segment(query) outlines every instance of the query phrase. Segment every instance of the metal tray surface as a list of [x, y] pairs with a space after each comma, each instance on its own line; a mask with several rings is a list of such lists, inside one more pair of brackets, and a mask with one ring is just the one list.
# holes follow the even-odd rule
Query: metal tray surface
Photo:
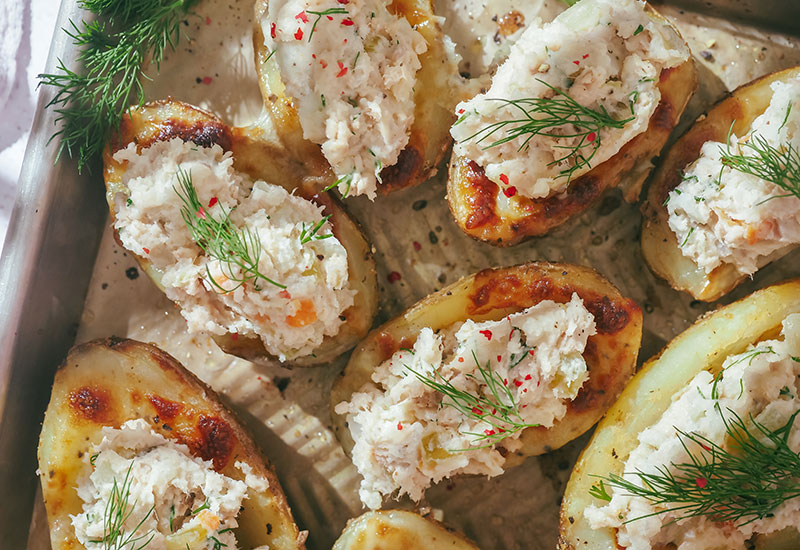
[[[205, 341], [193, 339], [194, 351], [184, 353], [172, 343], [188, 339], [180, 330], [180, 317], [144, 276], [132, 281], [123, 274], [136, 264], [117, 249], [105, 227], [107, 214], [99, 166], [80, 176], [70, 159], [55, 160], [56, 148], [47, 142], [54, 128], [55, 113], [44, 108], [53, 91], [43, 87], [20, 178], [19, 189], [0, 265], [0, 326], [4, 344], [0, 350], [0, 492], [8, 497], [0, 501], [0, 539], [4, 548], [44, 549], [50, 544], [40, 502], [30, 525], [36, 490], [36, 442], [54, 371], [74, 341], [113, 334], [158, 342], [224, 395], [242, 415], [275, 463], [301, 528], [311, 529], [309, 548], [329, 548], [347, 518], [359, 512], [352, 490], [359, 478], [328, 432], [324, 394], [344, 363], [292, 374], [279, 368], [255, 369], [246, 362], [223, 356]], [[426, 294], [461, 276], [489, 265], [506, 265], [537, 258], [593, 265], [642, 305], [647, 318], [640, 360], [647, 359], [680, 330], [711, 307], [669, 290], [649, 273], [638, 252], [638, 223], [621, 228], [620, 219], [638, 219], [638, 209], [611, 193], [591, 211], [550, 236], [505, 251], [470, 241], [454, 227], [444, 202], [444, 173], [421, 187], [379, 200], [380, 212], [365, 200], [346, 201], [346, 206], [364, 226], [376, 249], [382, 296], [379, 322], [396, 314]], [[430, 491], [428, 504], [445, 510], [445, 519], [484, 544], [466, 497], [483, 499], [483, 505], [507, 512], [482, 518], [488, 531], [508, 533], [483, 547], [521, 547], [515, 534], [537, 507], [548, 510], [542, 524], [550, 524], [572, 462], [586, 441], [586, 436], [556, 453], [534, 460], [495, 479], [470, 478], [442, 484]], [[763, 73], [800, 62], [799, 44], [786, 37], [774, 37], [718, 19], [722, 15], [800, 34], [800, 3], [777, 0], [696, 2], [685, 0], [658, 6], [677, 16], [680, 5], [711, 16], [686, 16], [681, 31], [702, 50], [703, 24], [721, 33], [741, 34], [744, 55], [758, 56], [760, 40], [776, 44], [775, 56], [757, 60]], [[46, 70], [54, 73], [59, 58], [71, 65], [75, 52], [61, 28], [83, 16], [74, 0], [63, 0]], [[683, 118], [682, 127], [738, 81], [714, 73], [698, 58], [702, 77], [707, 81]], [[725, 300], [729, 301], [790, 274], [800, 275], [800, 255], [797, 251], [760, 272]], [[224, 98], [206, 105], [231, 120], [245, 120], [257, 111], [257, 97], [249, 96], [232, 109], [226, 109]], [[404, 221], [402, 243], [394, 239], [385, 218]], [[155, 310], [169, 318], [154, 330], [145, 326]], [[203, 90], [190, 90], [179, 99], [196, 102]], [[387, 275], [396, 270], [404, 275], [398, 284], [387, 284]], [[546, 548], [554, 534], [531, 533]], [[151, 86], [154, 99], [170, 91]], [[530, 484], [541, 486], [541, 493], [525, 494]], [[283, 380], [292, 381], [287, 393], [280, 389]], [[411, 205], [423, 201], [428, 207], [418, 210]], [[516, 485], [522, 475], [530, 478], [525, 485]], [[507, 511], [510, 498], [521, 504]], [[104, 282], [112, 291], [100, 291]]]

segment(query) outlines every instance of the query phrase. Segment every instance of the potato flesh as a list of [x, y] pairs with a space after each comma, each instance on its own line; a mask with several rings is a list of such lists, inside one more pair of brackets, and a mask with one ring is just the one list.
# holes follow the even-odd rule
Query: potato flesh
[[[699, 371], [718, 369], [727, 356], [743, 352], [749, 345], [775, 335], [788, 314], [800, 312], [800, 279], [758, 291], [748, 297], [705, 316], [669, 343], [658, 356], [648, 361], [626, 388], [598, 426], [589, 444], [577, 462], [567, 486], [561, 509], [561, 535], [559, 546], [562, 550], [592, 549], [617, 550], [614, 529], [591, 529], [582, 512], [588, 506], [600, 502], [589, 495], [589, 490], [596, 481], [591, 475], [621, 474], [628, 456], [638, 443], [636, 434], [657, 421], [672, 401], [672, 396], [688, 384]], [[764, 550], [772, 550], [773, 546], [767, 545]]]
[[277, 478], [232, 414], [221, 404], [215, 394], [168, 355], [153, 346], [128, 340], [98, 340], [73, 348], [56, 375], [50, 403], [46, 412], [39, 444], [39, 462], [44, 500], [50, 525], [53, 550], [80, 548], [72, 527], [70, 516], [81, 512], [83, 504], [76, 490], [79, 480], [91, 468], [86, 457], [102, 438], [102, 426], [117, 427], [130, 419], [145, 418], [153, 429], [165, 437], [188, 445], [194, 455], [213, 461], [216, 471], [235, 479], [243, 479], [244, 475], [233, 463], [237, 461], [247, 462], [253, 472], [269, 481], [269, 490], [261, 494], [249, 489], [245, 508], [238, 516], [240, 527], [235, 530], [240, 547], [247, 550], [268, 543], [272, 549], [300, 549], [299, 534]]
[[[696, 299], [704, 301], [715, 301], [731, 290], [746, 278], [731, 264], [723, 264], [707, 274], [689, 258], [683, 255], [676, 237], [668, 225], [668, 213], [664, 203], [670, 191], [680, 183], [680, 176], [688, 165], [698, 158], [702, 145], [708, 141], [725, 142], [732, 125], [735, 135], [743, 135], [747, 133], [754, 119], [766, 109], [772, 97], [770, 86], [774, 81], [794, 79], [800, 74], [800, 66], [766, 76], [740, 88], [701, 117], [667, 152], [651, 183], [643, 210], [645, 217], [641, 239], [643, 256], [653, 272], [665, 280], [675, 289], [687, 292]], [[762, 266], [785, 255], [794, 247], [786, 247], [764, 258], [759, 262]]]
[[475, 545], [458, 533], [449, 530], [437, 522], [424, 518], [415, 513], [401, 510], [369, 512], [349, 521], [343, 533], [333, 546], [333, 550], [422, 550], [429, 549], [478, 550]]
[[[568, 406], [566, 416], [551, 428], [528, 428], [521, 433], [522, 448], [506, 457], [506, 468], [518, 464], [526, 457], [541, 454], [560, 447], [588, 430], [602, 415], [622, 389], [634, 370], [641, 337], [641, 311], [635, 303], [625, 298], [607, 281], [588, 268], [559, 264], [534, 263], [508, 268], [489, 269], [463, 279], [421, 301], [399, 317], [374, 330], [359, 346], [353, 354], [341, 378], [334, 386], [331, 397], [331, 408], [343, 401], [347, 401], [369, 381], [373, 370], [398, 349], [411, 346], [422, 328], [441, 329], [470, 318], [476, 321], [496, 320], [547, 299], [562, 303], [568, 302], [573, 292], [577, 292], [595, 318], [599, 334], [590, 337], [584, 355], [589, 371], [589, 379], [574, 400]], [[348, 453], [354, 444], [343, 416], [333, 413], [334, 430]]]
[[[307, 366], [329, 362], [355, 345], [370, 329], [377, 307], [377, 284], [374, 265], [369, 244], [356, 223], [333, 197], [326, 193], [316, 194], [317, 182], [314, 162], [302, 163], [292, 158], [281, 148], [265, 140], [257, 127], [243, 128], [231, 128], [212, 114], [187, 104], [172, 100], [145, 103], [123, 119], [119, 135], [113, 138], [104, 152], [104, 174], [107, 190], [106, 197], [113, 223], [115, 215], [115, 194], [119, 192], [125, 166], [113, 159], [113, 153], [132, 142], [141, 147], [146, 147], [156, 140], [179, 138], [205, 146], [216, 144], [233, 153], [234, 167], [255, 180], [259, 179], [282, 186], [292, 192], [325, 207], [324, 214], [330, 214], [333, 232], [348, 252], [349, 284], [357, 292], [352, 306], [342, 313], [346, 319], [335, 336], [327, 336], [313, 354], [289, 361], [292, 366]], [[268, 354], [259, 338], [227, 334], [213, 338], [225, 352], [258, 362], [278, 361]], [[160, 289], [161, 274], [153, 268], [148, 258], [136, 256], [137, 261]]]

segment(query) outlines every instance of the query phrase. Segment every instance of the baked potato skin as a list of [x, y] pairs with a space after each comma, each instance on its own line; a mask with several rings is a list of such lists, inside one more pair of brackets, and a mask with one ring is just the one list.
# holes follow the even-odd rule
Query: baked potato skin
[[[654, 273], [665, 280], [676, 290], [685, 291], [700, 301], [715, 301], [734, 288], [748, 276], [740, 274], [731, 264], [724, 264], [707, 274], [689, 258], [682, 254], [675, 235], [668, 225], [668, 212], [664, 203], [671, 191], [680, 184], [682, 174], [687, 166], [696, 160], [704, 143], [708, 141], [716, 141], [724, 143], [733, 123], [733, 132], [740, 136], [748, 131], [754, 119], [766, 109], [772, 97], [770, 86], [773, 82], [794, 79], [800, 72], [799, 66], [765, 76], [741, 87], [717, 104], [706, 114], [700, 116], [692, 127], [669, 148], [648, 189], [647, 198], [642, 208], [644, 216], [641, 243], [644, 258]], [[788, 248], [779, 251], [763, 260], [764, 265], [788, 253]]]
[[[510, 198], [503, 197], [499, 186], [487, 178], [483, 168], [467, 158], [453, 154], [450, 161], [447, 194], [449, 206], [458, 226], [471, 237], [498, 246], [511, 246], [533, 236], [542, 235], [589, 208], [603, 192], [612, 187], [620, 186], [628, 202], [637, 201], [642, 185], [652, 169], [651, 159], [659, 154], [670, 133], [675, 126], [697, 86], [697, 73], [694, 61], [690, 58], [681, 65], [662, 71], [658, 85], [661, 95], [660, 101], [650, 120], [647, 130], [624, 145], [616, 155], [570, 182], [565, 194], [545, 198], [533, 199], [517, 195]], [[651, 17], [661, 20], [660, 16], [651, 13]]]
[[[104, 175], [107, 189], [106, 198], [110, 209], [111, 225], [115, 220], [115, 194], [119, 192], [125, 165], [112, 159], [115, 152], [133, 142], [140, 150], [149, 146], [154, 142], [179, 138], [207, 148], [215, 144], [233, 153], [235, 168], [255, 179], [261, 179], [278, 185], [324, 207], [324, 213], [331, 215], [332, 230], [348, 252], [348, 266], [351, 286], [357, 291], [353, 305], [343, 313], [346, 319], [335, 336], [325, 338], [319, 348], [311, 355], [294, 359], [283, 365], [304, 367], [329, 362], [352, 347], [368, 333], [377, 309], [378, 294], [375, 267], [370, 246], [357, 223], [347, 214], [337, 199], [328, 193], [318, 193], [314, 162], [304, 163], [286, 154], [285, 150], [263, 139], [262, 130], [257, 127], [243, 128], [230, 127], [213, 114], [193, 106], [170, 99], [148, 103], [132, 111], [123, 118], [119, 133], [110, 142], [104, 153]], [[268, 353], [259, 337], [226, 335], [213, 337], [225, 352], [253, 361], [278, 361]], [[153, 268], [149, 259], [134, 255], [143, 269], [160, 288], [161, 274]], [[115, 230], [116, 240], [121, 244]]]
[[169, 439], [188, 446], [193, 455], [212, 461], [215, 470], [235, 479], [244, 479], [243, 474], [233, 465], [237, 461], [247, 462], [256, 474], [268, 480], [269, 492], [261, 494], [249, 489], [244, 511], [238, 517], [241, 526], [234, 530], [241, 548], [248, 549], [269, 543], [270, 548], [283, 550], [304, 548], [304, 544], [274, 471], [231, 412], [222, 404], [214, 392], [167, 354], [154, 346], [130, 340], [108, 339], [93, 341], [73, 348], [56, 373], [51, 399], [45, 414], [38, 451], [40, 475], [54, 550], [83, 549], [75, 536], [70, 517], [81, 512], [83, 503], [75, 491], [80, 477], [88, 474], [90, 466], [85, 456], [102, 438], [102, 426], [118, 427], [127, 420], [144, 418], [154, 430]]
[[[672, 395], [687, 385], [700, 370], [717, 370], [727, 356], [744, 351], [748, 345], [777, 335], [782, 321], [788, 314], [800, 312], [800, 279], [764, 288], [737, 302], [707, 314], [669, 343], [660, 354], [648, 361], [628, 385], [597, 427], [589, 444], [584, 450], [573, 470], [562, 501], [559, 550], [617, 550], [615, 532], [611, 529], [591, 529], [582, 512], [589, 505], [602, 503], [589, 495], [589, 489], [597, 480], [590, 475], [621, 474], [626, 460], [637, 444], [637, 434], [657, 421], [672, 401]], [[769, 540], [778, 540], [778, 536], [761, 538], [761, 550], [778, 550]], [[792, 548], [797, 548], [800, 540], [793, 538], [796, 543]]]
[[462, 535], [433, 520], [421, 516], [413, 512], [398, 510], [372, 511], [348, 521], [347, 526], [335, 543], [332, 550], [426, 550], [432, 548], [438, 550], [478, 550], [476, 546]]
[[[416, 75], [414, 121], [409, 131], [409, 142], [400, 154], [396, 165], [383, 167], [377, 193], [384, 195], [393, 191], [414, 186], [433, 176], [451, 142], [449, 127], [457, 120], [453, 112], [457, 99], [450, 79], [459, 77], [457, 65], [447, 56], [442, 28], [436, 18], [431, 0], [392, 0], [387, 7], [391, 14], [404, 17], [420, 33], [427, 43], [427, 51], [420, 56], [421, 67]], [[335, 181], [335, 177], [317, 144], [305, 140], [296, 108], [291, 97], [287, 95], [276, 58], [269, 59], [270, 53], [265, 46], [263, 30], [260, 23], [268, 11], [269, 0], [256, 0], [255, 7], [253, 41], [260, 88], [277, 133], [285, 146], [298, 159], [313, 159], [318, 174], [325, 179], [323, 188]]]
[[332, 389], [331, 402], [334, 431], [348, 454], [354, 445], [344, 416], [336, 414], [333, 408], [342, 401], [346, 401], [366, 383], [370, 381], [373, 370], [396, 351], [413, 345], [420, 330], [425, 327], [440, 329], [468, 319], [477, 321], [496, 320], [545, 300], [567, 303], [575, 291], [583, 300], [588, 310], [594, 315], [598, 333], [589, 338], [584, 355], [590, 374], [575, 400], [568, 404], [566, 416], [549, 430], [542, 427], [526, 428], [521, 434], [522, 448], [507, 456], [505, 466], [510, 467], [522, 462], [525, 457], [542, 454], [558, 448], [587, 431], [613, 402], [633, 374], [641, 339], [642, 311], [632, 300], [623, 297], [613, 285], [589, 268], [564, 264], [530, 263], [513, 267], [488, 269], [464, 278], [417, 303], [402, 315], [373, 330], [353, 353], [341, 377]]

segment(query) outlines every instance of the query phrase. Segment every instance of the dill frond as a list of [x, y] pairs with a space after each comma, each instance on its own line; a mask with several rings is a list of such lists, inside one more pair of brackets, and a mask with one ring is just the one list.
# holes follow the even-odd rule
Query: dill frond
[[98, 16], [98, 20], [91, 22], [69, 22], [70, 28], [64, 29], [80, 52], [77, 59], [82, 68], [76, 71], [69, 68], [60, 59], [56, 73], [38, 75], [40, 85], [55, 87], [56, 93], [46, 106], [57, 112], [56, 123], [61, 126], [49, 139], [59, 139], [58, 157], [65, 153], [72, 158], [77, 158], [79, 172], [101, 152], [111, 131], [118, 129], [123, 116], [133, 104], [141, 105], [145, 99], [142, 84], [143, 66], [148, 60], [158, 68], [167, 49], [174, 49], [180, 37], [180, 26], [182, 19], [195, 0], [80, 0], [80, 6]]
[[230, 220], [230, 211], [226, 212], [220, 204], [221, 215], [218, 220], [208, 212], [200, 202], [190, 174], [179, 168], [176, 176], [180, 186], [173, 189], [182, 201], [181, 216], [188, 227], [195, 242], [208, 256], [219, 261], [224, 275], [230, 280], [238, 284], [232, 289], [224, 288], [215, 280], [207, 265], [206, 269], [209, 283], [221, 293], [231, 292], [248, 282], [252, 282], [255, 290], [261, 290], [258, 283], [260, 279], [284, 290], [286, 286], [271, 279], [259, 271], [259, 260], [262, 249], [261, 241], [258, 233], [247, 228], [239, 229]]

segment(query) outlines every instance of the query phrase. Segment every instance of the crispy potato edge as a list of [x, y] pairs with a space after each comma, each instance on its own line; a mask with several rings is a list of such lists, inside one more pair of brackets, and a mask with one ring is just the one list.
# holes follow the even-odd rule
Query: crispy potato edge
[[[447, 197], [451, 212], [458, 226], [469, 236], [496, 246], [512, 246], [532, 237], [544, 234], [589, 208], [609, 188], [620, 187], [626, 200], [631, 203], [637, 200], [643, 183], [653, 168], [651, 159], [659, 154], [697, 87], [698, 74], [692, 57], [676, 67], [662, 71], [658, 85], [661, 95], [661, 100], [650, 120], [647, 130], [624, 145], [616, 155], [571, 182], [565, 194], [541, 199], [532, 199], [518, 195], [510, 198], [503, 197], [499, 186], [487, 178], [482, 167], [467, 158], [453, 154], [450, 161], [447, 188]], [[678, 31], [664, 18], [648, 5], [648, 15], [656, 21], [670, 26], [680, 38]], [[502, 210], [498, 207], [499, 203], [507, 204]]]
[[[719, 299], [747, 278], [729, 264], [723, 264], [708, 274], [690, 259], [682, 254], [675, 235], [668, 226], [668, 215], [665, 201], [670, 191], [678, 185], [685, 168], [697, 158], [704, 143], [711, 140], [724, 142], [733, 123], [733, 131], [740, 135], [747, 131], [753, 120], [765, 110], [772, 96], [769, 86], [775, 81], [793, 78], [800, 74], [800, 67], [795, 67], [770, 74], [743, 85], [714, 105], [707, 113], [700, 115], [696, 121], [667, 151], [650, 184], [642, 210], [644, 217], [641, 240], [641, 245], [644, 258], [651, 270], [675, 289], [689, 293], [696, 299], [709, 302]], [[795, 247], [786, 247], [763, 259], [760, 267], [783, 256]]]
[[599, 423], [590, 442], [582, 453], [570, 477], [562, 503], [559, 550], [617, 550], [615, 534], [612, 529], [591, 529], [582, 512], [589, 505], [601, 503], [589, 495], [589, 489], [595, 481], [590, 475], [621, 474], [625, 461], [636, 445], [635, 435], [658, 420], [669, 405], [673, 395], [687, 384], [701, 370], [718, 368], [727, 356], [743, 351], [749, 345], [767, 337], [773, 337], [782, 320], [789, 314], [800, 312], [800, 278], [760, 290], [743, 299], [705, 315], [676, 337], [657, 355], [646, 362]]
[[345, 418], [333, 410], [338, 403], [348, 400], [368, 382], [375, 367], [399, 349], [413, 345], [417, 335], [423, 327], [441, 329], [470, 318], [477, 321], [496, 320], [547, 299], [565, 303], [575, 291], [595, 316], [599, 334], [589, 338], [585, 355], [591, 375], [579, 394], [568, 406], [567, 415], [552, 428], [528, 428], [522, 434], [522, 449], [508, 455], [506, 462], [507, 468], [521, 463], [525, 457], [545, 453], [560, 447], [588, 430], [614, 401], [634, 372], [642, 331], [642, 310], [631, 300], [623, 297], [613, 285], [593, 270], [585, 267], [541, 262], [524, 264], [512, 267], [488, 269], [466, 277], [423, 299], [404, 313], [372, 331], [353, 353], [341, 376], [334, 385], [331, 396], [331, 411], [335, 433], [348, 454], [354, 445]]
[[241, 513], [237, 536], [244, 549], [268, 543], [274, 549], [304, 549], [303, 538], [294, 521], [285, 496], [273, 469], [236, 417], [220, 400], [216, 393], [167, 353], [152, 345], [125, 339], [109, 338], [93, 341], [74, 347], [56, 372], [51, 399], [46, 411], [40, 438], [38, 455], [41, 482], [54, 550], [84, 548], [75, 537], [69, 516], [80, 512], [82, 503], [76, 492], [77, 482], [91, 470], [85, 455], [102, 439], [101, 428], [105, 426], [117, 427], [129, 419], [145, 418], [154, 430], [169, 439], [188, 445], [193, 455], [213, 461], [216, 470], [238, 479], [245, 477], [233, 464], [237, 461], [245, 462], [269, 483], [268, 493], [258, 493], [249, 488], [245, 511]]
[[[328, 363], [352, 347], [368, 333], [377, 310], [378, 298], [376, 271], [370, 245], [357, 222], [347, 213], [340, 201], [328, 193], [316, 193], [313, 164], [305, 165], [287, 155], [285, 150], [264, 140], [258, 127], [231, 128], [213, 113], [172, 99], [147, 103], [123, 118], [119, 134], [111, 139], [103, 154], [106, 197], [110, 212], [110, 223], [114, 225], [116, 208], [114, 196], [119, 193], [125, 165], [113, 159], [114, 153], [134, 142], [139, 149], [147, 147], [156, 141], [178, 138], [206, 147], [216, 144], [233, 153], [235, 168], [255, 179], [260, 179], [280, 185], [290, 191], [297, 189], [299, 195], [324, 207], [324, 213], [331, 214], [334, 233], [348, 252], [348, 266], [351, 286], [357, 291], [353, 305], [343, 313], [346, 319], [335, 336], [326, 336], [315, 353], [282, 363], [285, 367], [307, 367]], [[277, 358], [268, 353], [259, 338], [227, 334], [213, 338], [225, 352], [256, 362], [278, 362]], [[148, 259], [131, 253], [145, 272], [162, 291], [161, 276]], [[115, 228], [115, 239], [122, 246]]]

